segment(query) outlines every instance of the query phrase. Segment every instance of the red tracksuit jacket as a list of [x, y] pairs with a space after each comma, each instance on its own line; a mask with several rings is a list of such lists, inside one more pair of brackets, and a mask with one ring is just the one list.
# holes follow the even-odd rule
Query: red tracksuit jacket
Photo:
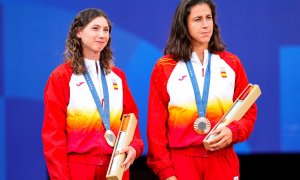
[[[67, 153], [83, 153], [94, 156], [111, 155], [114, 148], [108, 146], [103, 136], [105, 131], [102, 121], [95, 104], [92, 96], [83, 75], [77, 75], [73, 74], [73, 69], [66, 64], [62, 64], [53, 71], [50, 76], [47, 83], [44, 94], [44, 122], [42, 132], [42, 137], [44, 148], [44, 153], [49, 174], [52, 179], [69, 179], [68, 160]], [[138, 112], [137, 108], [126, 81], [125, 74], [119, 69], [113, 66], [112, 72], [106, 75], [109, 94], [110, 112], [110, 126], [112, 131], [117, 135], [119, 128], [121, 119], [123, 114], [134, 113], [138, 119]], [[89, 60], [85, 60], [85, 64], [95, 85], [97, 91], [100, 98], [103, 97], [99, 80], [97, 77], [95, 61]], [[143, 143], [140, 134], [139, 128], [137, 126], [131, 146], [137, 151], [137, 157], [141, 155], [143, 150]], [[99, 61], [96, 65], [99, 66]]]
[[[196, 147], [201, 145], [205, 135], [200, 135], [195, 132], [193, 128], [193, 123], [198, 116], [192, 84], [185, 64], [183, 61], [176, 62], [169, 54], [159, 59], [154, 67], [151, 77], [148, 112], [148, 125], [147, 129], [148, 145], [148, 150], [147, 163], [152, 169], [162, 179], [175, 175], [168, 148], [173, 148]], [[234, 55], [228, 52], [223, 52], [218, 54], [212, 54], [211, 59], [211, 76], [208, 102], [206, 112], [206, 116], [210, 121], [212, 128], [227, 111], [231, 106], [235, 100], [248, 84], [247, 76], [239, 59]], [[242, 142], [248, 138], [253, 129], [257, 111], [255, 103], [248, 111], [241, 120], [233, 122], [229, 126], [233, 134], [233, 143]], [[208, 60], [208, 51], [206, 50], [204, 56], [204, 63], [202, 64], [194, 52], [191, 59], [201, 94], [203, 89], [204, 76]]]

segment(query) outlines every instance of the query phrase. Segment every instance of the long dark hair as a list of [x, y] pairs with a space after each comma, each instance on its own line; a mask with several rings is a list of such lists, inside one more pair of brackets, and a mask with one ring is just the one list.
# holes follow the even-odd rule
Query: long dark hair
[[66, 42], [65, 53], [64, 51], [65, 62], [69, 64], [73, 67], [74, 71], [74, 74], [81, 74], [85, 72], [86, 70], [84, 67], [84, 59], [82, 43], [80, 38], [78, 38], [76, 34], [79, 30], [83, 28], [94, 19], [98, 17], [103, 17], [107, 20], [109, 27], [110, 38], [107, 44], [101, 52], [100, 59], [101, 57], [100, 62], [103, 67], [106, 74], [110, 72], [113, 64], [113, 54], [110, 46], [111, 42], [111, 31], [112, 27], [111, 23], [108, 18], [108, 17], [102, 10], [98, 9], [85, 9], [77, 14], [72, 24], [71, 24]]
[[216, 6], [212, 0], [181, 0], [180, 4], [178, 5], [173, 18], [170, 35], [163, 54], [171, 54], [176, 61], [182, 60], [186, 61], [189, 60], [192, 52], [191, 43], [191, 38], [188, 32], [187, 23], [187, 18], [190, 13], [192, 7], [197, 4], [201, 4], [206, 3], [210, 8], [212, 13], [213, 21], [213, 33], [211, 38], [209, 42], [208, 48], [209, 52], [215, 53], [223, 51], [226, 49], [226, 45], [222, 40], [220, 33], [219, 28], [216, 22]]

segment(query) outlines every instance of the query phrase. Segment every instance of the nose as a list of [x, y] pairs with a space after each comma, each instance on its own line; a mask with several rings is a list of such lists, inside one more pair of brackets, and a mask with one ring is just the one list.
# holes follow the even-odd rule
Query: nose
[[103, 33], [104, 35], [103, 30], [100, 30], [98, 34], [99, 37], [103, 37]]
[[100, 29], [98, 35], [98, 37], [101, 37], [99, 38], [104, 37], [104, 33], [103, 29]]
[[205, 18], [202, 22], [202, 26], [203, 28], [208, 27], [208, 20], [206, 19]]

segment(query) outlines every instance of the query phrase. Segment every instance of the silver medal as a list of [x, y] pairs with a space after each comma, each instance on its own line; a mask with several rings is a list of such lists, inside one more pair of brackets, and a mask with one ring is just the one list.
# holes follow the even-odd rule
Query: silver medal
[[204, 117], [201, 117], [197, 118], [194, 122], [194, 129], [196, 133], [201, 134], [201, 135], [206, 134], [210, 131], [211, 127], [210, 121], [206, 118]]
[[104, 133], [104, 137], [106, 141], [109, 146], [114, 147], [115, 142], [116, 138], [115, 134], [110, 130], [106, 130], [105, 135]]

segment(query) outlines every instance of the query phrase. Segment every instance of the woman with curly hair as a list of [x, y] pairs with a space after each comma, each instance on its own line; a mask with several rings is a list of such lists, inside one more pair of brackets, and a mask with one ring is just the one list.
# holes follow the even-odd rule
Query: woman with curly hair
[[[100, 179], [106, 179], [106, 174], [120, 124], [121, 120], [123, 114], [134, 113], [138, 118], [138, 110], [128, 86], [125, 75], [122, 70], [114, 66], [113, 61], [113, 54], [110, 46], [111, 42], [111, 32], [112, 26], [107, 16], [102, 10], [96, 9], [85, 9], [78, 14], [71, 25], [66, 42], [65, 58], [65, 62], [56, 68], [51, 74], [47, 82], [44, 94], [44, 121], [42, 131], [42, 138], [44, 149], [44, 154], [50, 178], [55, 179], [89, 180]], [[137, 127], [132, 141], [129, 146], [120, 151], [120, 153], [126, 153], [126, 158], [123, 164], [126, 170], [122, 179], [129, 179], [129, 167], [137, 157], [139, 157], [142, 153], [144, 145], [140, 135], [139, 129]]]

